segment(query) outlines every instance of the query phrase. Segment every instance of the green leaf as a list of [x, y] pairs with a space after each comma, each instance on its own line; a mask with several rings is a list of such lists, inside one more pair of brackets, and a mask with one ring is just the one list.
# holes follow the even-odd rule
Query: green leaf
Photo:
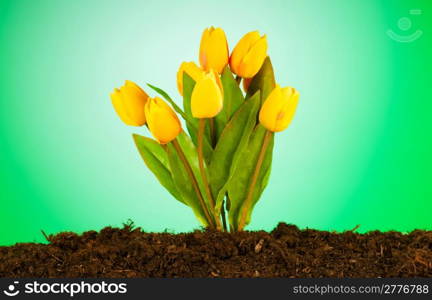
[[201, 187], [203, 186], [202, 183], [200, 173], [197, 148], [189, 136], [183, 131], [183, 132], [178, 135], [177, 140], [181, 147], [188, 160], [189, 163]]
[[274, 133], [269, 145], [266, 154], [257, 183], [255, 193], [252, 199], [252, 204], [250, 208], [247, 213], [246, 221], [246, 225], [250, 223], [252, 212], [256, 204], [259, 200], [261, 196], [268, 184], [270, 177], [272, 165], [272, 161], [274, 142]]
[[[191, 207], [198, 220], [205, 226], [209, 225], [202, 207], [198, 196], [195, 189], [190, 175], [185, 167], [184, 163], [172, 143], [167, 144], [167, 149], [169, 164], [171, 168], [172, 177], [175, 185], [185, 201], [187, 205]], [[203, 198], [206, 204], [209, 203], [206, 197], [203, 183], [200, 174], [197, 152], [195, 146], [188, 135], [184, 131], [177, 137], [177, 141], [191, 168], [194, 176], [198, 184], [198, 187]]]
[[182, 198], [179, 193], [176, 187], [172, 178], [170, 168], [168, 162], [168, 158], [167, 154], [165, 150], [160, 144], [153, 140], [149, 138], [135, 134], [133, 134], [133, 138], [141, 156], [147, 166], [153, 173], [161, 184], [178, 200], [183, 203], [187, 205]]
[[[188, 131], [195, 145], [198, 145], [197, 140], [198, 129], [198, 125], [199, 119], [192, 116], [191, 105], [191, 99], [193, 90], [195, 86], [195, 82], [185, 71], [183, 74], [183, 105], [185, 112], [188, 121], [186, 123]], [[212, 155], [213, 149], [211, 145], [210, 138], [210, 127], [207, 122], [206, 130], [205, 132], [203, 144], [203, 152], [205, 159], [208, 164]]]
[[[184, 132], [178, 135], [177, 140], [188, 161], [197, 180], [201, 193], [203, 196], [206, 203], [210, 203], [210, 202], [205, 191], [205, 187], [202, 179], [201, 172], [199, 166], [198, 153], [196, 147], [189, 136]], [[206, 163], [204, 161], [204, 168], [206, 172], [208, 179], [208, 172]]]
[[[246, 158], [239, 161], [234, 174], [228, 186], [228, 192], [231, 203], [231, 207], [229, 213], [229, 220], [231, 225], [236, 231], [240, 217], [250, 186], [251, 180], [257, 164], [258, 159], [263, 143], [264, 138], [267, 130], [262, 126], [258, 124], [249, 139], [248, 145], [240, 156]], [[255, 205], [259, 199], [269, 179], [274, 141], [274, 134], [272, 134], [267, 148], [265, 154], [261, 169], [260, 170], [252, 197], [252, 200], [250, 208], [247, 212], [246, 225], [250, 222], [251, 214]]]
[[[272, 163], [271, 165], [271, 160], [269, 166], [265, 172], [265, 173], [262, 180], [258, 186], [257, 184], [258, 191], [260, 195], [261, 195], [267, 186], [270, 178]], [[255, 199], [257, 200], [254, 203], [253, 201], [252, 209], [256, 203], [259, 199]], [[270, 160], [272, 158], [271, 156]], [[249, 217], [250, 219], [250, 216]]]
[[185, 113], [190, 121], [190, 124], [188, 124], [188, 127], [189, 133], [191, 130], [189, 127], [191, 125], [193, 125], [193, 130], [197, 130], [195, 129], [198, 128], [198, 119], [193, 117], [191, 107], [191, 98], [193, 90], [195, 86], [195, 81], [185, 72], [183, 72], [183, 108], [185, 112]]
[[233, 175], [240, 160], [245, 159], [242, 155], [248, 143], [249, 138], [255, 127], [260, 101], [260, 93], [259, 91], [240, 107], [226, 126], [221, 135], [218, 143], [214, 151], [209, 169], [210, 181], [212, 192], [216, 200], [216, 209], [218, 212], [221, 208], [228, 184]]
[[148, 86], [154, 90], [159, 94], [167, 101], [169, 102], [176, 112], [180, 114], [185, 121], [188, 121], [187, 116], [181, 109], [172, 99], [165, 91], [157, 87], [150, 84], [147, 84]]
[[242, 92], [239, 86], [233, 76], [228, 66], [224, 70], [221, 76], [221, 80], [223, 87], [224, 97], [223, 104], [223, 108], [221, 112], [215, 117], [215, 121], [216, 137], [219, 138], [226, 125], [237, 110], [241, 106], [244, 101], [244, 97]]
[[270, 58], [267, 57], [264, 62], [260, 70], [253, 78], [248, 88], [247, 94], [246, 98], [248, 98], [255, 94], [259, 89], [261, 92], [261, 104], [263, 103], [270, 93], [275, 87], [276, 85], [274, 73]]

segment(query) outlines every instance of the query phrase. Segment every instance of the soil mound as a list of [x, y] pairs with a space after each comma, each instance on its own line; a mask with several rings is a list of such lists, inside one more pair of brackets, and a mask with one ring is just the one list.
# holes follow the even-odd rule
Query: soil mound
[[308, 229], [300, 230], [295, 226], [281, 223], [271, 232], [257, 232], [225, 233], [210, 231], [198, 231], [180, 234], [160, 233], [147, 233], [129, 224], [121, 228], [106, 227], [99, 232], [89, 231], [79, 235], [69, 232], [48, 236], [49, 244], [22, 243], [9, 247], [0, 247], [0, 277], [138, 277], [307, 277], [432, 277], [432, 231], [416, 230], [408, 234], [375, 231], [364, 234], [359, 234], [352, 231], [338, 233]]

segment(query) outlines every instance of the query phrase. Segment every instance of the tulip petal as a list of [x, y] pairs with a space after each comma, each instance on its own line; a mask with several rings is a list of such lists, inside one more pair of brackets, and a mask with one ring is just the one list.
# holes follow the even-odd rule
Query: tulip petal
[[240, 65], [239, 69], [239, 73], [245, 78], [250, 78], [257, 74], [263, 63], [267, 55], [267, 41], [265, 35], [252, 46], [248, 52], [244, 57]]
[[131, 87], [137, 89], [138, 92], [141, 93], [147, 98], [149, 97], [145, 91], [139, 86], [135, 83], [129, 80], [125, 80], [125, 85], [129, 87]]
[[125, 108], [121, 93], [118, 89], [115, 89], [113, 93], [111, 94], [111, 98], [113, 106], [117, 114], [120, 118], [126, 125], [133, 126], [140, 126], [130, 118]]
[[215, 28], [211, 27], [210, 29], [206, 29], [203, 33], [200, 46], [200, 63], [204, 70], [207, 71], [213, 69], [220, 74], [228, 63], [229, 57], [229, 53], [227, 40], [224, 31], [220, 28]]
[[205, 29], [203, 32], [201, 39], [199, 54], [199, 59], [201, 66], [205, 69], [207, 68], [208, 64], [207, 54], [207, 50], [209, 42], [210, 37], [210, 33], [209, 29]]
[[237, 44], [232, 53], [230, 59], [230, 65], [232, 70], [237, 74], [239, 70], [239, 67], [244, 57], [248, 52], [251, 47], [256, 41], [260, 39], [260, 36], [258, 31], [252, 31], [254, 32], [250, 32], [243, 36]]
[[[196, 84], [195, 82], [188, 74], [184, 73], [183, 82], [184, 82], [183, 93], [183, 105], [185, 116], [184, 118], [186, 122], [186, 126], [192, 140], [195, 145], [198, 145], [198, 124], [199, 120], [193, 117], [192, 113], [191, 104], [191, 100], [193, 91]], [[204, 137], [203, 151], [206, 162], [210, 162], [209, 161], [212, 155], [213, 149], [210, 142], [211, 138], [209, 126], [207, 126]]]
[[139, 89], [131, 85], [123, 85], [120, 89], [123, 99], [124, 108], [129, 116], [134, 122], [140, 126], [144, 125], [146, 120], [145, 119], [144, 107], [147, 100], [148, 96]]
[[261, 124], [269, 130], [275, 132], [276, 128], [277, 117], [282, 108], [284, 104], [282, 100], [282, 93], [281, 89], [278, 85], [270, 94], [263, 104], [259, 116], [259, 120]]
[[145, 107], [145, 112], [147, 116], [148, 125], [150, 130], [152, 134], [161, 144], [165, 144], [173, 140], [181, 131], [181, 125], [179, 120], [177, 116], [173, 111], [161, 98], [155, 97], [149, 101]]
[[290, 87], [280, 88], [279, 86], [275, 86], [277, 87], [273, 90], [265, 101], [261, 109], [259, 116], [259, 120], [262, 125], [268, 130], [274, 132], [278, 132], [286, 129], [292, 120], [299, 100], [299, 94], [294, 88]]
[[177, 86], [180, 94], [183, 95], [183, 73], [187, 73], [195, 82], [201, 79], [204, 75], [205, 74], [203, 70], [193, 62], [183, 62], [180, 67], [177, 73]]
[[276, 131], [281, 131], [285, 130], [292, 121], [294, 117], [295, 113], [299, 100], [299, 93], [293, 88], [287, 88], [291, 90], [290, 92], [286, 93], [287, 94], [283, 97], [287, 97], [288, 100], [285, 102], [277, 119], [276, 126]]
[[196, 84], [192, 93], [191, 104], [192, 115], [196, 118], [211, 118], [217, 115], [221, 111], [223, 103], [222, 100], [222, 95], [221, 91], [214, 78], [209, 75], [207, 77], [201, 80]]
[[219, 29], [217, 29], [211, 34], [211, 38], [207, 50], [207, 56], [208, 64], [206, 70], [208, 70], [211, 68], [215, 69], [220, 74], [227, 63], [228, 59], [228, 54], [226, 38], [224, 32]]
[[220, 77], [218, 73], [217, 73], [213, 70], [210, 71], [212, 75], [211, 75], [213, 79], [214, 79], [222, 94], [224, 93], [223, 85]]

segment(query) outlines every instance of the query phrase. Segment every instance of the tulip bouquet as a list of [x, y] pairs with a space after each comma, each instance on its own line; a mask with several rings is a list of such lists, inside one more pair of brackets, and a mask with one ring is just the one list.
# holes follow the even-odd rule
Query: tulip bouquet
[[[274, 133], [286, 129], [293, 118], [300, 94], [292, 87], [281, 87], [275, 83], [275, 79], [270, 59], [267, 54], [267, 39], [256, 31], [248, 33], [241, 39], [230, 55], [226, 36], [222, 29], [212, 27], [203, 31], [199, 53], [200, 67], [193, 62], [182, 62], [177, 75], [177, 87], [183, 98], [183, 108], [179, 107], [165, 91], [148, 83], [148, 86], [162, 97], [151, 98], [137, 85], [129, 80], [111, 94], [112, 103], [121, 120], [129, 126], [147, 126], [154, 139], [135, 134], [133, 136], [136, 145], [145, 163], [159, 181], [177, 200], [190, 207], [203, 226], [222, 231], [242, 231], [250, 221], [253, 208], [259, 199], [268, 182], [270, 174], [274, 141]], [[183, 119], [189, 135], [183, 129], [178, 114]]]

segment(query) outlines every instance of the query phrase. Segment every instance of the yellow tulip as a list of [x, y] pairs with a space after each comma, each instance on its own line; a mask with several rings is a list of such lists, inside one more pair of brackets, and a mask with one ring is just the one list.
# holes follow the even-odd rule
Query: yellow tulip
[[258, 31], [253, 31], [243, 36], [234, 49], [231, 55], [230, 60], [230, 66], [232, 71], [239, 76], [243, 78], [250, 78], [256, 75], [260, 69], [267, 55], [267, 41], [265, 35], [261, 36]]
[[212, 69], [220, 74], [228, 63], [229, 59], [229, 53], [227, 40], [224, 31], [220, 28], [212, 27], [205, 29], [202, 35], [200, 46], [199, 60], [202, 67], [205, 71], [209, 71]]
[[297, 90], [291, 87], [287, 87], [283, 88], [277, 85], [264, 102], [262, 107], [260, 111], [259, 118], [260, 123], [268, 130], [274, 132], [278, 132], [286, 129], [292, 120], [299, 100], [299, 94]]
[[176, 114], [168, 104], [158, 97], [150, 98], [145, 106], [145, 112], [149, 129], [152, 134], [157, 141], [161, 144], [165, 144], [170, 142], [175, 139], [178, 135], [182, 131], [181, 124]]
[[126, 124], [132, 126], [141, 126], [145, 124], [146, 120], [144, 111], [144, 107], [146, 103], [149, 96], [137, 85], [131, 81], [126, 80], [124, 85], [118, 89], [116, 88], [111, 95], [111, 99], [115, 110], [122, 121]]
[[219, 77], [217, 73], [212, 70], [204, 75], [202, 79], [197, 82], [193, 90], [191, 98], [191, 109], [193, 117], [198, 118], [211, 118], [215, 116], [222, 110], [223, 104], [223, 88]]
[[195, 82], [199, 81], [204, 75], [205, 73], [202, 69], [193, 62], [183, 62], [180, 67], [177, 73], [177, 86], [180, 94], [183, 95], [183, 76], [184, 72], [188, 74]]

